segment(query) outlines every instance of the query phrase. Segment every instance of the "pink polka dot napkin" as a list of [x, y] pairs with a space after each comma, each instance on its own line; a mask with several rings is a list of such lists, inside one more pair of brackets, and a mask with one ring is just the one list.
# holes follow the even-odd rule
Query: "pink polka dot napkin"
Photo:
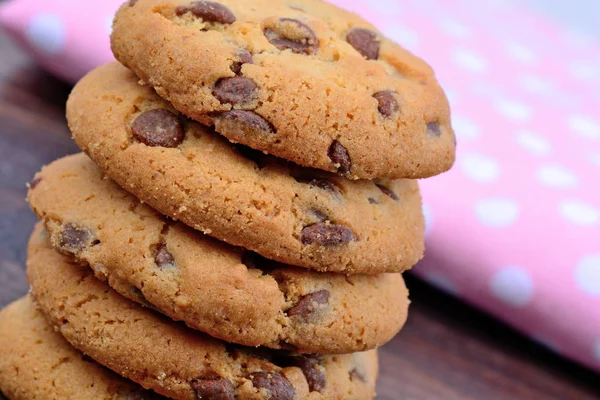
[[[427, 220], [427, 257], [414, 271], [433, 284], [493, 314], [556, 351], [600, 371], [600, 44], [585, 36], [566, 30], [511, 0], [333, 0], [337, 4], [361, 14], [379, 27], [384, 33], [426, 59], [435, 68], [452, 104], [454, 125], [459, 142], [457, 166], [449, 173], [422, 182]], [[0, 7], [0, 22], [50, 71], [73, 82], [93, 67], [111, 60], [108, 37], [112, 17], [121, 0], [105, 0], [101, 2], [14, 0]]]

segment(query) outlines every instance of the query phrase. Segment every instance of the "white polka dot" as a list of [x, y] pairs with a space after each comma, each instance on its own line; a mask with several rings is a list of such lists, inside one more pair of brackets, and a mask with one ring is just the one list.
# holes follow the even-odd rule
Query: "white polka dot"
[[506, 304], [513, 307], [518, 308], [524, 307], [532, 301], [534, 292], [533, 282], [528, 272], [522, 268], [516, 267], [507, 267], [496, 272], [490, 282], [490, 288], [494, 297]]
[[570, 72], [572, 76], [576, 79], [583, 81], [593, 81], [597, 79], [600, 75], [600, 73], [597, 66], [590, 63], [584, 62], [573, 62], [570, 66]]
[[479, 200], [475, 205], [475, 213], [478, 219], [482, 224], [490, 227], [499, 228], [507, 227], [513, 224], [517, 221], [519, 214], [519, 206], [515, 201], [505, 198], [488, 198], [490, 199]]
[[549, 81], [538, 76], [534, 75], [525, 75], [520, 77], [520, 83], [523, 88], [529, 92], [543, 95], [549, 93], [554, 92], [554, 85]]
[[593, 355], [596, 360], [596, 361], [600, 363], [600, 338], [598, 338], [595, 342], [593, 346]]
[[482, 56], [470, 50], [464, 49], [458, 49], [453, 52], [452, 57], [455, 63], [460, 67], [470, 72], [478, 73], [482, 73], [486, 72], [487, 68], [487, 60]]
[[38, 14], [31, 18], [26, 27], [26, 36], [31, 45], [40, 51], [48, 55], [55, 55], [59, 53], [63, 50], [66, 38], [65, 28], [59, 16], [52, 14]]
[[560, 204], [559, 209], [562, 216], [572, 223], [579, 226], [592, 226], [598, 224], [600, 221], [600, 211], [587, 203], [577, 200], [566, 200]]
[[550, 144], [547, 139], [543, 137], [526, 130], [520, 130], [516, 132], [516, 140], [518, 145], [533, 155], [540, 156], [546, 156], [550, 154], [552, 149]]
[[457, 137], [461, 140], [472, 140], [477, 139], [480, 135], [480, 129], [478, 125], [473, 121], [465, 117], [458, 115], [454, 115], [452, 119], [452, 125], [455, 131]]
[[496, 110], [502, 115], [508, 119], [515, 122], [526, 122], [530, 120], [532, 115], [532, 111], [530, 107], [526, 104], [515, 100], [507, 99], [500, 99], [496, 101], [495, 106]]
[[577, 176], [562, 166], [555, 164], [550, 164], [541, 167], [538, 171], [538, 178], [543, 185], [553, 188], [564, 189], [571, 189], [577, 187], [579, 181]]
[[425, 223], [425, 236], [429, 235], [431, 231], [433, 223], [433, 217], [431, 209], [428, 204], [423, 204], [422, 207]]
[[473, 180], [480, 182], [490, 182], [496, 180], [500, 174], [500, 167], [497, 161], [489, 157], [475, 153], [470, 153], [466, 154], [459, 155], [459, 164], [464, 173]]
[[493, 99], [500, 98], [502, 95], [503, 91], [500, 86], [494, 83], [489, 80], [485, 81], [480, 81], [473, 79], [469, 84], [464, 86], [462, 90], [465, 91], [469, 88], [472, 93], [482, 97], [485, 97]]
[[506, 48], [508, 55], [514, 60], [522, 63], [527, 65], [535, 63], [537, 57], [535, 53], [529, 48], [521, 44], [517, 43], [509, 43]]
[[594, 296], [600, 296], [600, 254], [593, 255], [589, 255], [582, 258], [579, 262], [576, 268], [575, 275], [576, 283], [581, 290], [587, 294]]
[[568, 117], [567, 124], [570, 130], [574, 133], [585, 138], [590, 139], [600, 139], [600, 123], [590, 117], [581, 115], [572, 115]]
[[397, 25], [388, 25], [383, 31], [385, 35], [394, 41], [405, 47], [409, 49], [414, 49], [418, 46], [419, 42], [419, 38], [418, 34], [414, 31], [400, 25], [396, 24]]
[[460, 292], [454, 282], [450, 280], [447, 276], [435, 272], [433, 273], [424, 274], [423, 278], [425, 281], [441, 290], [453, 295], [457, 296]]
[[456, 38], [462, 39], [468, 37], [471, 33], [470, 28], [458, 21], [453, 19], [447, 19], [447, 18], [440, 21], [440, 26], [444, 33], [445, 33]]

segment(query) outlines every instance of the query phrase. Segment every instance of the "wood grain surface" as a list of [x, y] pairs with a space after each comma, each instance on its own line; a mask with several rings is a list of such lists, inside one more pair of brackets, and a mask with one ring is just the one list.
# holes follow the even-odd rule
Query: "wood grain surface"
[[[378, 399], [423, 399], [427, 400], [478, 399], [492, 400], [497, 399], [600, 399], [600, 376], [553, 354], [528, 340], [512, 330], [459, 301], [443, 294], [412, 277], [407, 277], [413, 302], [410, 317], [406, 327], [395, 339], [381, 349], [381, 377], [378, 389]], [[26, 189], [25, 184], [41, 166], [63, 155], [76, 152], [64, 119], [64, 106], [70, 87], [49, 76], [35, 65], [0, 32], [0, 307], [28, 292], [24, 269], [26, 242], [35, 222], [35, 218], [24, 200]]]

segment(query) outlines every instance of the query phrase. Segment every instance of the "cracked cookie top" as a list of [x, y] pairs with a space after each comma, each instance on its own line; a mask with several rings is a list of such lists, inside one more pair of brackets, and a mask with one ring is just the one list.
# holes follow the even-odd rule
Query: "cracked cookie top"
[[373, 399], [378, 371], [376, 351], [330, 356], [309, 356], [261, 348], [250, 348], [229, 344], [188, 328], [123, 297], [94, 277], [92, 270], [55, 251], [39, 226], [32, 235], [28, 249], [28, 276], [33, 297], [49, 321], [70, 344], [98, 362], [147, 388], [169, 397], [180, 400], [211, 399], [243, 400], [278, 399], [283, 400]]
[[455, 144], [448, 102], [430, 67], [424, 62], [387, 38], [360, 17], [318, 0], [222, 0], [218, 1], [140, 0], [125, 3], [116, 14], [111, 38], [112, 48], [117, 59], [135, 72], [142, 81], [153, 87], [179, 111], [207, 125], [214, 125], [217, 131], [231, 140], [302, 165], [337, 173], [353, 179], [397, 178], [425, 178], [448, 170], [454, 162]]
[[111, 181], [103, 178], [103, 174], [87, 156], [80, 154], [57, 160], [36, 174], [39, 184], [28, 193], [29, 204], [44, 223], [52, 243], [57, 250], [91, 266], [96, 275], [124, 296], [155, 309], [215, 337], [244, 345], [294, 349], [302, 353], [347, 353], [375, 348], [389, 341], [400, 329], [406, 320], [408, 304], [408, 294], [400, 274], [358, 275], [350, 277], [337, 273], [323, 273], [287, 266], [264, 258], [255, 253], [225, 244], [159, 214]]
[[[184, 117], [150, 88], [139, 84], [133, 73], [116, 62], [99, 68], [82, 79], [74, 89], [67, 104], [67, 118], [75, 141], [104, 172], [121, 186], [163, 214], [228, 243], [254, 251], [267, 258], [288, 264], [328, 272], [343, 272], [347, 274], [399, 272], [415, 265], [423, 253], [424, 224], [417, 181], [411, 180], [350, 180], [328, 172], [299, 166], [241, 145], [233, 145], [210, 128]], [[334, 148], [331, 153], [343, 163], [344, 151]]]

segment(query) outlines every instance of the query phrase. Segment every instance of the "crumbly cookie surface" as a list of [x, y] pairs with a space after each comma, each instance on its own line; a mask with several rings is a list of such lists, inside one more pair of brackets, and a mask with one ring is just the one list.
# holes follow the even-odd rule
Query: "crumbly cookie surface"
[[338, 273], [324, 273], [291, 267], [262, 258], [255, 253], [225, 244], [162, 216], [110, 180], [105, 178], [93, 162], [82, 153], [55, 161], [37, 174], [28, 196], [31, 207], [43, 221], [55, 248], [91, 266], [97, 276], [126, 297], [154, 308], [174, 319], [184, 321], [189, 326], [224, 340], [248, 346], [267, 346], [273, 348], [293, 348], [302, 353], [338, 354], [372, 349], [389, 341], [405, 323], [408, 310], [408, 293], [400, 274], [357, 275], [349, 277]]
[[58, 399], [87, 400], [91, 399], [102, 400], [157, 400], [165, 398], [151, 392], [103, 367], [73, 348], [46, 320], [37, 309], [28, 295], [0, 310], [0, 389], [9, 400], [41, 400]]
[[188, 328], [121, 296], [95, 277], [88, 267], [79, 265], [54, 250], [43, 230], [37, 229], [30, 239], [27, 268], [32, 295], [48, 319], [71, 345], [87, 354], [98, 362], [126, 377], [161, 394], [175, 399], [190, 400], [201, 398], [238, 399], [279, 399], [283, 400], [322, 399], [373, 399], [377, 372], [377, 352], [373, 351], [334, 356], [302, 356], [271, 350], [248, 348], [225, 343]]
[[355, 15], [319, 0], [224, 0], [214, 1], [141, 0], [125, 3], [116, 15], [111, 39], [114, 55], [179, 110], [190, 117], [209, 125], [229, 139], [302, 165], [338, 173], [353, 179], [396, 178], [425, 178], [449, 170], [455, 159], [455, 139], [451, 126], [448, 102], [431, 69], [426, 63], [386, 38], [371, 25]]
[[424, 223], [418, 184], [413, 180], [398, 180], [352, 181], [331, 173], [302, 167], [229, 142], [203, 125], [183, 118], [151, 89], [138, 84], [134, 74], [115, 62], [99, 68], [80, 81], [70, 96], [67, 106], [67, 116], [75, 141], [110, 178], [161, 213], [226, 242], [254, 251], [272, 260], [322, 271], [341, 272], [348, 274], [394, 272], [404, 271], [418, 262], [424, 251]]

